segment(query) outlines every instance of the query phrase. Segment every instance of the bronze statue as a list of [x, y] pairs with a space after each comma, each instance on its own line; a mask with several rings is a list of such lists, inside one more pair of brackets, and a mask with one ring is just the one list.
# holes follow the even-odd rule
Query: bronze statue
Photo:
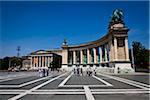
[[114, 10], [112, 15], [111, 18], [111, 22], [123, 22], [123, 11], [121, 9], [118, 9]]

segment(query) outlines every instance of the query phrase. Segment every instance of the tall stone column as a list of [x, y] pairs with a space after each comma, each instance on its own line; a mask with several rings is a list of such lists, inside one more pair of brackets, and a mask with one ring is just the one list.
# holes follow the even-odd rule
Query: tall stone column
[[47, 58], [48, 64], [48, 68], [49, 66], [49, 55]]
[[37, 56], [37, 67], [39, 67], [39, 56]]
[[102, 61], [102, 47], [101, 46], [99, 47], [100, 53], [100, 64]]
[[45, 56], [45, 67], [47, 67], [47, 56]]
[[80, 63], [83, 64], [83, 52], [84, 51], [80, 50]]
[[33, 57], [33, 67], [35, 67], [35, 63], [34, 60], [35, 62], [35, 57]]
[[41, 56], [39, 56], [39, 67], [41, 67]]
[[109, 42], [110, 47], [110, 51], [109, 55], [110, 61], [113, 61], [114, 56], [113, 49], [112, 41]]
[[126, 57], [126, 61], [129, 61], [129, 57], [128, 44], [128, 40], [126, 36], [125, 41], [125, 51]]
[[90, 61], [90, 51], [91, 50], [87, 49], [87, 62], [89, 65]]
[[43, 62], [43, 56], [41, 56], [42, 63], [42, 67], [44, 67]]
[[117, 40], [115, 36], [114, 38], [114, 51], [115, 57], [114, 55], [115, 58], [115, 62], [118, 58], [117, 51]]
[[94, 63], [97, 63], [97, 59], [96, 50], [98, 48], [93, 48], [94, 54]]
[[76, 51], [73, 51], [73, 64], [76, 64]]
[[43, 57], [44, 67], [46, 66], [45, 57], [46, 56]]
[[32, 55], [31, 57], [31, 61], [30, 59], [31, 63], [30, 61], [31, 65], [30, 67], [32, 68], [33, 66], [33, 62], [32, 64], [33, 60]]
[[107, 62], [108, 61], [107, 56], [107, 44], [105, 44], [104, 48], [105, 46], [105, 62]]

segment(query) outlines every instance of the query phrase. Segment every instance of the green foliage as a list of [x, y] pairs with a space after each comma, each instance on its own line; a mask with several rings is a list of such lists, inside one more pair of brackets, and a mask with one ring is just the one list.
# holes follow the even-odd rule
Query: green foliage
[[8, 66], [13, 67], [20, 66], [21, 68], [22, 63], [22, 59], [21, 58], [13, 57], [6, 57], [0, 60], [0, 70], [6, 70], [10, 67]]
[[7, 70], [9, 66], [9, 57], [6, 57], [0, 60], [0, 70]]
[[148, 68], [149, 66], [149, 50], [148, 50], [139, 42], [134, 41], [132, 44], [133, 48], [133, 51], [135, 63], [136, 68]]

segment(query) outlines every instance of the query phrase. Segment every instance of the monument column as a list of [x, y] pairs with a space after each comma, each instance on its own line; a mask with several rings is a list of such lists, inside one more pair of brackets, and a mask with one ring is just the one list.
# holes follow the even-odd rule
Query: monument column
[[31, 65], [31, 69], [33, 66], [33, 57], [31, 55], [31, 63], [30, 61]]
[[41, 56], [39, 56], [39, 67], [41, 67]]
[[98, 48], [93, 48], [94, 52], [94, 63], [97, 63], [97, 59], [96, 50]]
[[39, 59], [37, 55], [37, 67], [39, 67]]
[[125, 48], [126, 60], [129, 61], [129, 57], [128, 44], [128, 40], [126, 36], [125, 38]]
[[44, 58], [43, 57], [45, 56], [42, 56], [42, 67], [44, 67]]
[[33, 57], [33, 67], [35, 67], [35, 63], [34, 60], [35, 62], [35, 57]]
[[107, 62], [108, 61], [107, 56], [107, 44], [105, 44], [104, 48], [105, 46], [105, 62]]
[[87, 62], [89, 65], [90, 61], [90, 51], [91, 50], [87, 49]]
[[48, 55], [47, 59], [48, 63], [47, 61], [48, 64], [48, 68], [49, 66], [49, 57]]
[[102, 63], [102, 49], [100, 45], [99, 49], [100, 47], [99, 51], [100, 49], [100, 63]]
[[114, 52], [115, 56], [113, 57], [115, 57], [115, 61], [116, 61], [118, 57], [116, 56], [118, 56], [117, 53], [117, 40], [115, 36], [114, 39]]
[[80, 64], [83, 64], [83, 52], [84, 51], [80, 50], [80, 62], [81, 60]]
[[76, 64], [76, 51], [73, 51], [73, 64]]

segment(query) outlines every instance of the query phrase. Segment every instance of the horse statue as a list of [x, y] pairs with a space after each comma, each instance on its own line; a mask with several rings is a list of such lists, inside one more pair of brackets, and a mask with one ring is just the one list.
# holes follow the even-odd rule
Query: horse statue
[[114, 10], [112, 15], [111, 18], [111, 22], [123, 22], [123, 11], [119, 9], [115, 9], [117, 10]]

